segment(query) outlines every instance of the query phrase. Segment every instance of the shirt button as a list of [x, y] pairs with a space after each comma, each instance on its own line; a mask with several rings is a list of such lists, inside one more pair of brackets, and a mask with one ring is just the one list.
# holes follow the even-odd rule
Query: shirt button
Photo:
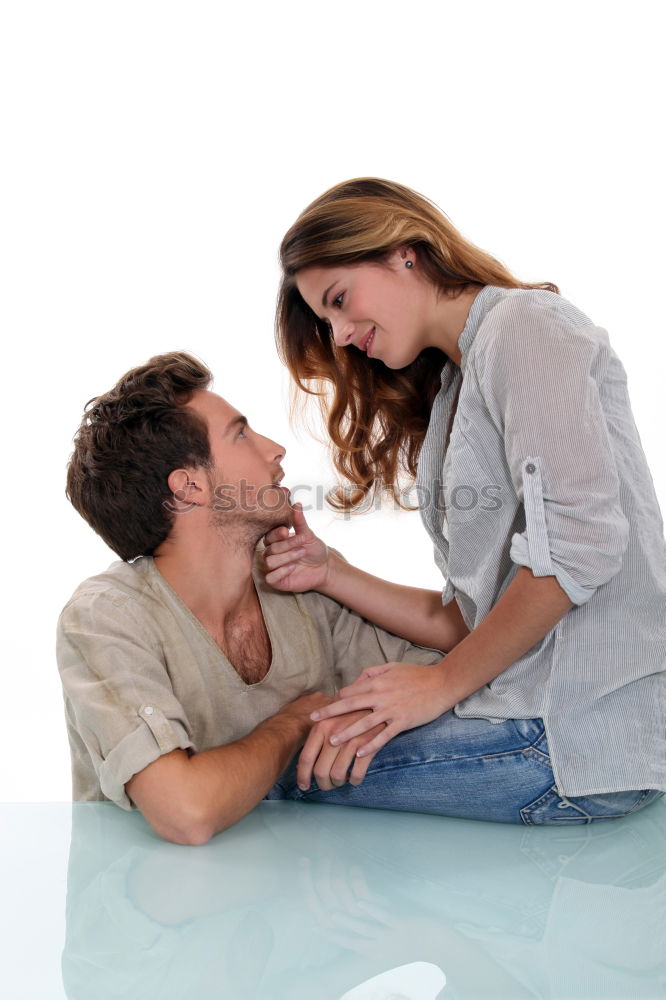
[[532, 463], [528, 463], [525, 467], [525, 471], [529, 474], [533, 474], [536, 470], [536, 466]]
[[144, 711], [144, 714], [149, 716], [152, 715], [154, 710], [152, 706], [146, 706], [143, 711]]

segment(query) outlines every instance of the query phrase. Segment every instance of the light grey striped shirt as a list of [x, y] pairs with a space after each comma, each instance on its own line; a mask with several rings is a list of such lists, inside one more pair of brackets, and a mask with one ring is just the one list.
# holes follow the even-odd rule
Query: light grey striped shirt
[[[543, 290], [508, 290], [486, 285], [476, 296], [460, 339], [461, 367], [446, 363], [419, 461], [417, 484], [423, 522], [433, 541], [436, 561], [446, 578], [443, 604], [455, 598], [470, 630], [486, 616], [522, 564], [537, 576], [554, 575], [575, 605], [541, 641], [495, 679], [454, 707], [455, 714], [498, 722], [512, 718], [543, 717], [558, 791], [571, 796], [644, 788], [666, 789], [666, 548], [658, 502], [631, 411], [624, 370], [605, 333], [562, 296]], [[446, 439], [458, 389], [459, 396], [447, 449]]]

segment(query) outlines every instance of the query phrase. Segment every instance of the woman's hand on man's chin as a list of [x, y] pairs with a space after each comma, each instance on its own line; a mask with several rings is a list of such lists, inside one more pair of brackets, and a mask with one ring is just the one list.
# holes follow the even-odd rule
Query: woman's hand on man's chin
[[332, 557], [325, 543], [314, 534], [307, 524], [301, 504], [297, 503], [292, 507], [294, 533], [290, 534], [289, 529], [285, 526], [280, 526], [273, 529], [265, 535], [264, 565], [266, 572], [266, 582], [275, 589], [280, 591], [299, 592], [322, 589], [327, 584]]

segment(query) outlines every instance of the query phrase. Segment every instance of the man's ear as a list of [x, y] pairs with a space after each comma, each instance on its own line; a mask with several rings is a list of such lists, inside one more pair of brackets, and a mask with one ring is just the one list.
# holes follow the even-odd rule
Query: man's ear
[[204, 504], [207, 498], [208, 484], [202, 469], [186, 469], [182, 468], [174, 470], [169, 474], [167, 482], [172, 497], [166, 503], [173, 512], [181, 512]]

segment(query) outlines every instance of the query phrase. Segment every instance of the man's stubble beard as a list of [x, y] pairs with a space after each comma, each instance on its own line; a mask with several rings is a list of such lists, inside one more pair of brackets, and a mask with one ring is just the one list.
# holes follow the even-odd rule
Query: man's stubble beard
[[213, 501], [209, 506], [209, 526], [218, 533], [226, 545], [235, 551], [244, 552], [254, 552], [260, 539], [273, 528], [284, 525], [292, 527], [292, 512], [286, 501], [283, 508], [272, 510], [241, 511], [237, 509], [231, 510], [218, 510]]

